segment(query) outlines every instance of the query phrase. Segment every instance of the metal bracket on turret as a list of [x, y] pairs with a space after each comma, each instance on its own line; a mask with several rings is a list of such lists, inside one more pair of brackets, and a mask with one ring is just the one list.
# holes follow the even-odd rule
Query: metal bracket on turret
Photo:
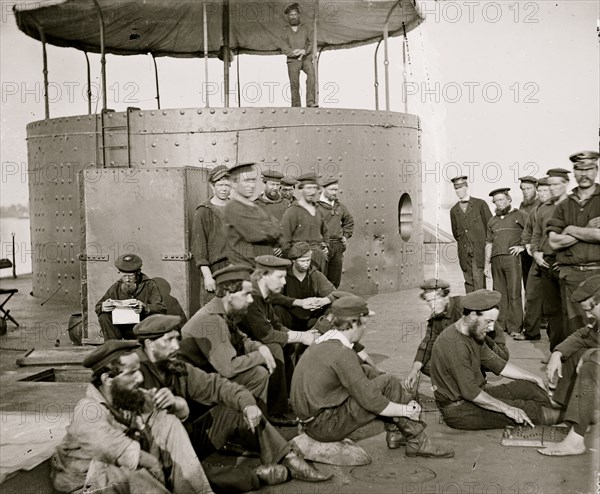
[[162, 253], [161, 256], [161, 260], [164, 261], [190, 261], [192, 258], [192, 253], [190, 252], [189, 252], [181, 254], [182, 253]]
[[98, 261], [105, 262], [109, 261], [109, 255], [89, 255], [84, 253], [78, 255], [77, 258], [80, 261], [87, 261], [85, 262]]

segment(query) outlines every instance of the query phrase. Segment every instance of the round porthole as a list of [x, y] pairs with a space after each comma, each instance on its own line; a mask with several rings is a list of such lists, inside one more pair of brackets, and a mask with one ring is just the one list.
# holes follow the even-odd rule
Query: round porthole
[[413, 229], [413, 212], [412, 201], [408, 193], [404, 193], [401, 197], [398, 204], [398, 223], [399, 233], [403, 241], [409, 241], [412, 235]]

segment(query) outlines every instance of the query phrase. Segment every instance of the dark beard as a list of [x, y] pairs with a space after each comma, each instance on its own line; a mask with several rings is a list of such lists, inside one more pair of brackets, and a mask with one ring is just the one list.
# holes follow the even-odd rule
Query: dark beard
[[512, 208], [511, 205], [510, 205], [505, 208], [502, 209], [496, 208], [496, 215], [499, 216], [504, 216], [510, 212]]
[[182, 376], [187, 375], [187, 370], [184, 362], [180, 360], [176, 359], [162, 359], [156, 361], [155, 364], [160, 371], [167, 375], [171, 375]]
[[478, 323], [475, 321], [467, 325], [469, 336], [471, 336], [478, 344], [483, 344], [483, 343], [485, 339], [485, 335], [484, 334], [482, 338], [478, 333], [477, 329]]
[[133, 282], [122, 282], [122, 288], [126, 295], [133, 295], [135, 292], [137, 288], [137, 283]]
[[275, 202], [279, 200], [280, 200], [280, 195], [278, 191], [276, 190], [272, 190], [268, 192], [265, 192], [265, 196], [270, 200]]
[[247, 308], [241, 309], [234, 309], [230, 308], [228, 313], [226, 315], [226, 320], [229, 327], [236, 327], [244, 318], [247, 313]]
[[139, 415], [144, 411], [145, 405], [145, 395], [140, 389], [128, 390], [115, 385], [111, 389], [111, 394], [112, 406], [117, 409], [123, 410], [127, 410]]
[[524, 207], [528, 207], [534, 205], [537, 200], [537, 196], [534, 195], [531, 199], [523, 199], [522, 203], [521, 201], [521, 206]]

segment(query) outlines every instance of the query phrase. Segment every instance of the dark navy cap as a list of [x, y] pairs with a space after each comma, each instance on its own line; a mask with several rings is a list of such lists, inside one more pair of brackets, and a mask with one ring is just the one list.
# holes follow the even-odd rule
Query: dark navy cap
[[123, 254], [115, 261], [115, 265], [119, 271], [126, 273], [132, 273], [136, 272], [140, 270], [142, 266], [142, 259], [138, 256], [134, 254]]
[[508, 194], [510, 190], [510, 188], [504, 187], [500, 188], [499, 188], [492, 190], [489, 194], [489, 196], [492, 197], [498, 194]]
[[130, 353], [141, 346], [137, 341], [121, 340], [109, 340], [95, 349], [82, 360], [83, 367], [90, 368], [95, 372], [101, 369], [113, 361], [117, 359], [122, 355]]
[[138, 340], [152, 339], [156, 339], [173, 330], [181, 323], [181, 316], [159, 314], [155, 314], [149, 316], [139, 323], [134, 326], [133, 331], [138, 338]]
[[213, 273], [213, 277], [216, 283], [219, 284], [228, 281], [239, 281], [250, 280], [250, 275], [253, 270], [250, 267], [242, 265], [229, 265]]
[[275, 269], [284, 270], [291, 265], [291, 261], [287, 259], [280, 258], [273, 255], [262, 255], [254, 258], [256, 265], [256, 269], [264, 269], [271, 270]]
[[498, 305], [501, 299], [501, 295], [498, 291], [483, 289], [481, 289], [470, 293], [462, 297], [461, 301], [463, 308], [476, 311], [483, 311], [488, 310]]
[[292, 246], [288, 253], [288, 258], [292, 260], [298, 259], [303, 256], [311, 250], [309, 244], [305, 242], [298, 242]]
[[362, 316], [371, 316], [375, 314], [374, 312], [369, 310], [366, 301], [355, 295], [349, 295], [338, 299], [333, 302], [331, 311], [333, 316], [338, 317], [348, 317], [350, 318]]
[[531, 176], [522, 176], [524, 177], [519, 177], [519, 181], [522, 183], [531, 183], [535, 185], [537, 185], [538, 181], [535, 177]]
[[571, 300], [576, 303], [583, 302], [591, 297], [600, 293], [600, 274], [597, 274], [583, 281], [571, 295]]
[[423, 290], [430, 290], [443, 289], [450, 288], [450, 284], [444, 280], [432, 278], [424, 281], [419, 287]]
[[569, 175], [570, 171], [562, 168], [555, 168], [548, 170], [547, 174], [548, 176], [549, 177], [556, 177], [563, 178], [566, 182], [567, 180], [568, 183], [569, 179], [568, 173]]
[[229, 174], [229, 170], [226, 166], [222, 165], [218, 165], [211, 170], [208, 177], [210, 183], [215, 183], [223, 178], [228, 178]]

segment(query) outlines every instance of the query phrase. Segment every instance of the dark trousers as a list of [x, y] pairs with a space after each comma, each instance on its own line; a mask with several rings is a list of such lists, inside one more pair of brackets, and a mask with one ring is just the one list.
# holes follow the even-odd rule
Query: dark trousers
[[266, 368], [262, 366], [258, 366], [238, 374], [230, 379], [230, 380], [243, 386], [249, 390], [256, 399], [258, 404], [262, 406], [266, 405], [268, 398], [267, 391], [268, 393], [269, 374]]
[[329, 243], [330, 245], [330, 249], [326, 275], [328, 280], [337, 288], [339, 287], [341, 280], [345, 247], [341, 240], [335, 239], [331, 239]]
[[[114, 325], [112, 322], [112, 314], [109, 312], [102, 312], [98, 318], [98, 319], [103, 337], [105, 342], [112, 339], [123, 339], [130, 340], [137, 339], [133, 332], [134, 324], [124, 324]], [[143, 320], [144, 317], [140, 314], [140, 320]]]
[[562, 378], [559, 379], [553, 395], [553, 400], [564, 408], [567, 406], [571, 397], [577, 376], [576, 369], [578, 362], [587, 350], [587, 348], [581, 348], [562, 362]]
[[[221, 404], [214, 407], [208, 412], [186, 424], [187, 429], [193, 446], [200, 460], [204, 460], [213, 453], [223, 447], [234, 434], [251, 435], [250, 431], [245, 423], [241, 412]], [[217, 492], [244, 492], [260, 488], [256, 474], [251, 469], [233, 467], [217, 468], [213, 467], [205, 469], [208, 479]], [[290, 445], [281, 435], [264, 417], [251, 440], [260, 450], [261, 463], [265, 464], [278, 463], [291, 449]]]
[[[187, 428], [195, 450], [202, 461], [216, 451], [223, 447], [234, 434], [250, 434], [249, 430], [244, 421], [242, 412], [233, 409], [221, 404], [212, 408], [206, 413], [192, 421], [188, 421]], [[262, 464], [278, 463], [291, 449], [288, 443], [281, 435], [264, 417], [256, 430], [256, 438], [260, 452]]]
[[270, 376], [269, 379], [267, 394], [267, 408], [269, 416], [282, 416], [288, 412], [288, 387], [287, 370], [292, 363], [286, 357], [285, 348], [276, 343], [270, 343], [266, 345], [270, 350], [276, 362], [276, 368]]
[[564, 302], [561, 296], [561, 291], [558, 276], [558, 272], [552, 268], [553, 260], [545, 259], [551, 264], [551, 268], [545, 268], [539, 267], [541, 287], [542, 313], [548, 322], [547, 331], [550, 344], [550, 351], [553, 351], [556, 346], [565, 339], [565, 328], [563, 322], [563, 306]]
[[560, 267], [560, 282], [561, 294], [563, 302], [563, 319], [565, 327], [565, 338], [585, 325], [587, 320], [586, 314], [579, 303], [574, 302], [570, 299], [572, 294], [583, 281], [596, 274], [600, 274], [600, 270], [590, 270], [584, 271], [568, 266]]
[[583, 363], [577, 376], [565, 416], [565, 421], [572, 423], [574, 431], [581, 436], [584, 436], [589, 425], [598, 421], [598, 391], [600, 366], [595, 362], [589, 361]]
[[328, 257], [324, 252], [320, 245], [311, 245], [312, 257], [311, 264], [318, 270], [325, 275], [327, 273]]
[[523, 328], [525, 336], [530, 339], [538, 339], [540, 336], [540, 320], [542, 316], [542, 305], [543, 301], [542, 292], [542, 281], [536, 264], [529, 269], [525, 292], [525, 311], [524, 315]]
[[[371, 422], [378, 416], [364, 409], [354, 398], [350, 397], [345, 402], [338, 406], [325, 409], [313, 420], [306, 425], [305, 430], [308, 436], [318, 441], [325, 442], [341, 441], [357, 429]], [[395, 377], [387, 374], [370, 377], [370, 383], [391, 401], [405, 404], [413, 398], [403, 390], [401, 382]], [[393, 423], [393, 418], [381, 417], [385, 421]]]
[[304, 71], [307, 77], [306, 82], [306, 106], [311, 106], [315, 104], [315, 74], [311, 56], [305, 57], [302, 60], [288, 59], [287, 64], [288, 73], [290, 84], [292, 103], [291, 107], [301, 107], [300, 88], [300, 70]]
[[521, 270], [520, 259], [518, 256], [506, 255], [498, 255], [492, 258], [491, 262], [494, 290], [500, 292], [502, 296], [499, 306], [499, 311], [498, 324], [501, 330], [511, 333], [517, 333], [521, 332], [523, 321], [523, 312], [521, 290]]
[[[542, 407], [550, 408], [551, 404], [545, 391], [541, 390], [536, 384], [527, 381], [517, 380], [509, 383], [483, 389], [489, 395], [509, 405], [523, 410], [535, 425], [543, 422]], [[452, 404], [441, 409], [442, 415], [446, 424], [450, 427], [458, 429], [469, 430], [500, 429], [508, 425], [516, 425], [514, 421], [503, 413], [485, 409], [469, 401], [463, 401], [456, 405]]]
[[465, 281], [464, 283], [466, 294], [477, 290], [486, 288], [486, 279], [484, 271], [484, 266], [483, 262], [479, 263], [477, 262], [477, 258], [475, 257], [471, 246], [468, 251], [461, 255], [459, 255], [460, 268], [462, 269]]
[[524, 289], [527, 289], [527, 285], [529, 281], [529, 273], [533, 263], [533, 258], [525, 250], [520, 254], [521, 260], [522, 276], [522, 280]]

